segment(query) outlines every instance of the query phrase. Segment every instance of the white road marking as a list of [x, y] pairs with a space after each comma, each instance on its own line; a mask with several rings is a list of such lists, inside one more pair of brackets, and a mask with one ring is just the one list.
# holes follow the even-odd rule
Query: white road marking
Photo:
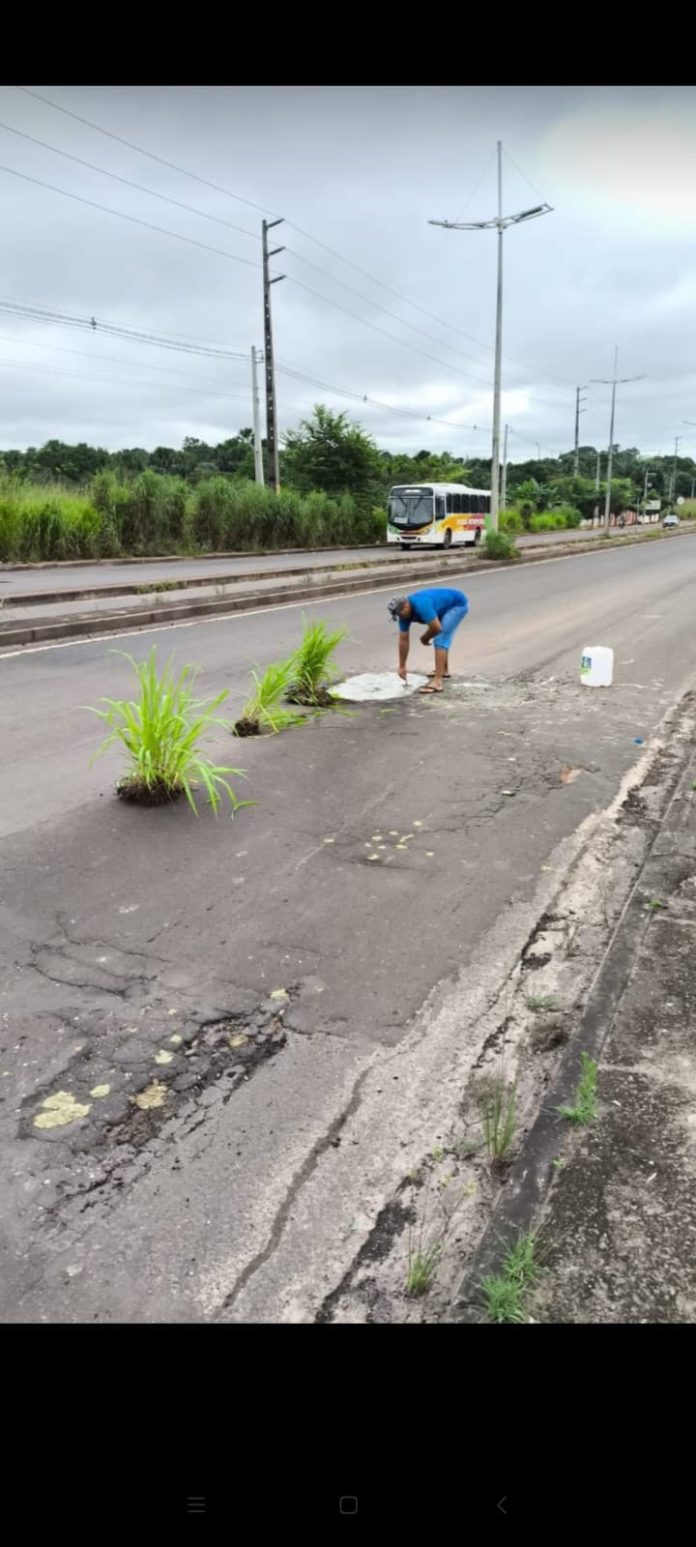
[[[238, 619], [243, 620], [253, 616], [268, 615], [278, 611], [290, 610], [368, 596], [385, 595], [388, 586], [386, 582], [379, 587], [345, 593], [341, 595], [312, 598], [246, 610], [237, 610], [217, 616], [202, 616], [177, 623], [168, 623], [125, 631], [91, 635], [76, 639], [49, 641], [44, 644], [22, 646], [4, 652], [0, 650], [0, 661], [56, 649], [71, 648], [102, 642], [109, 639], [126, 639], [166, 631], [176, 631], [206, 624], [227, 623]], [[606, 556], [606, 549], [595, 549], [588, 553], [576, 555], [571, 553], [529, 560], [529, 564], [538, 565], [565, 562], [578, 558], [589, 559]], [[458, 578], [465, 580], [472, 576], [479, 580], [507, 575], [511, 578], [521, 572], [517, 569], [488, 569], [477, 574], [471, 571]]]

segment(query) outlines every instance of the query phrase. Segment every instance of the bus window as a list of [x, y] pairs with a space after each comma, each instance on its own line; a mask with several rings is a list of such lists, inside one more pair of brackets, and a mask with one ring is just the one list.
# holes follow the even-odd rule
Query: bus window
[[486, 514], [486, 505], [487, 497], [484, 495], [479, 495], [477, 498], [478, 514]]
[[450, 493], [446, 497], [446, 504], [447, 514], [449, 515], [453, 513], [453, 497]]
[[446, 513], [446, 502], [444, 496], [436, 496], [436, 517], [439, 519], [444, 517]]
[[471, 511], [471, 497], [468, 495], [461, 495], [461, 510], [462, 514], [469, 515]]

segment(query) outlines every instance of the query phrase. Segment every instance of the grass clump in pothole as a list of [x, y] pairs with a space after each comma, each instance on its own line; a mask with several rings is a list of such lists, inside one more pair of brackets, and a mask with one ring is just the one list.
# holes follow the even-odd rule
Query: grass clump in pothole
[[598, 1065], [584, 1051], [581, 1055], [581, 1073], [576, 1092], [575, 1101], [572, 1105], [563, 1105], [558, 1108], [559, 1115], [580, 1126], [586, 1126], [594, 1120], [598, 1113], [597, 1083]]
[[207, 701], [193, 696], [198, 669], [186, 665], [175, 678], [171, 658], [158, 675], [155, 646], [146, 660], [138, 663], [129, 655], [125, 655], [136, 675], [138, 690], [136, 698], [131, 701], [103, 698], [104, 708], [90, 709], [110, 727], [110, 732], [98, 750], [97, 757], [113, 745], [121, 745], [129, 765], [127, 773], [117, 782], [116, 791], [120, 798], [145, 805], [154, 805], [175, 801], [183, 795], [196, 816], [194, 789], [203, 788], [216, 815], [224, 795], [228, 798], [233, 811], [246, 802], [239, 801], [226, 776], [244, 777], [243, 771], [211, 762], [200, 750], [201, 740], [214, 725], [229, 729], [229, 723], [214, 713], [227, 696], [227, 689]]
[[334, 697], [330, 690], [330, 685], [340, 674], [332, 658], [336, 649], [346, 636], [344, 627], [330, 633], [324, 622], [319, 620], [311, 624], [303, 617], [303, 636], [301, 644], [291, 659], [291, 681], [285, 696], [289, 702], [316, 708], [331, 707], [334, 703]]
[[270, 664], [262, 675], [252, 667], [251, 674], [254, 690], [244, 707], [241, 715], [233, 727], [235, 735], [239, 737], [258, 735], [265, 731], [275, 733], [301, 722], [302, 716], [282, 708], [282, 700], [289, 688], [293, 671], [293, 659]]
[[508, 1323], [520, 1324], [528, 1320], [527, 1305], [530, 1293], [538, 1281], [540, 1273], [535, 1232], [529, 1232], [520, 1237], [504, 1258], [500, 1272], [486, 1277], [481, 1285], [489, 1321], [499, 1324]]

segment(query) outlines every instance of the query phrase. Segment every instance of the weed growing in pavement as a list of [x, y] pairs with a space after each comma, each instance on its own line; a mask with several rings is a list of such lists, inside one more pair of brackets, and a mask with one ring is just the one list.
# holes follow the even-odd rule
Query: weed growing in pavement
[[251, 670], [254, 691], [242, 710], [242, 714], [234, 726], [234, 733], [238, 736], [258, 735], [265, 729], [275, 733], [301, 722], [303, 717], [283, 709], [280, 704], [290, 684], [293, 670], [293, 659], [270, 664], [261, 677], [255, 669]]
[[560, 1009], [560, 1005], [558, 1000], [554, 994], [540, 994], [536, 995], [532, 994], [527, 996], [526, 1001], [527, 1008], [533, 1011], [543, 1012], [556, 1011]]
[[[439, 1216], [429, 1229], [429, 1206], [432, 1200], [432, 1193], [430, 1185], [426, 1188], [423, 1205], [416, 1228], [410, 1223], [408, 1232], [407, 1253], [406, 1293], [409, 1298], [419, 1298], [426, 1294], [431, 1285], [456, 1213], [462, 1202], [473, 1195], [475, 1184], [468, 1184], [459, 1195], [448, 1197], [447, 1189], [455, 1177], [448, 1177], [437, 1183], [437, 1195], [436, 1199]], [[440, 1151], [435, 1150], [431, 1156], [437, 1165]], [[411, 1180], [415, 1181], [420, 1178], [418, 1172]]]
[[499, 1076], [489, 1084], [483, 1087], [479, 1094], [479, 1104], [482, 1120], [485, 1144], [490, 1159], [502, 1160], [507, 1156], [514, 1139], [516, 1127], [516, 1107], [517, 1087], [506, 1083], [503, 1077]]
[[90, 709], [110, 727], [110, 732], [98, 750], [97, 756], [119, 743], [128, 758], [129, 771], [117, 784], [117, 793], [121, 798], [145, 804], [161, 804], [184, 795], [197, 816], [193, 790], [202, 785], [215, 814], [221, 803], [221, 791], [228, 797], [233, 811], [246, 802], [239, 802], [226, 776], [245, 777], [242, 770], [214, 764], [200, 752], [201, 738], [216, 724], [229, 730], [229, 723], [213, 713], [228, 695], [226, 689], [210, 700], [195, 699], [193, 687], [199, 669], [186, 665], [175, 679], [171, 659], [158, 676], [155, 645], [147, 660], [139, 663], [122, 651], [135, 672], [139, 689], [137, 699], [130, 701], [103, 698], [104, 708]]
[[646, 902], [646, 908], [656, 911], [666, 908], [666, 903], [659, 899], [652, 899]]
[[518, 552], [514, 539], [504, 531], [493, 531], [489, 529], [486, 533], [485, 540], [479, 552], [482, 558], [491, 560], [510, 561], [518, 558]]
[[586, 1126], [596, 1118], [598, 1110], [597, 1087], [598, 1065], [584, 1051], [581, 1055], [581, 1073], [574, 1104], [558, 1108], [559, 1115], [576, 1124]]
[[330, 633], [324, 622], [319, 620], [311, 624], [303, 617], [303, 635], [302, 642], [292, 658], [291, 683], [286, 695], [288, 701], [308, 705], [312, 707], [328, 707], [334, 702], [328, 685], [340, 674], [331, 657], [346, 635], [346, 630], [342, 628]]
[[481, 1284], [489, 1320], [495, 1323], [522, 1323], [527, 1320], [526, 1305], [529, 1294], [539, 1278], [540, 1269], [537, 1257], [537, 1245], [535, 1232], [529, 1232], [520, 1238], [505, 1256], [500, 1272], [496, 1275], [488, 1275]]

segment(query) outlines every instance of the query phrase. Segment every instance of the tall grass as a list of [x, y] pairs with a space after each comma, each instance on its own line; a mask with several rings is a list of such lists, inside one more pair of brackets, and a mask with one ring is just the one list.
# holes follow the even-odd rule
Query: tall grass
[[242, 736], [258, 734], [265, 730], [276, 733], [301, 721], [302, 716], [282, 708], [282, 700], [290, 685], [293, 669], [293, 657], [271, 664], [261, 676], [253, 667], [250, 672], [254, 689], [234, 727], [235, 734]]
[[212, 477], [192, 486], [182, 479], [147, 470], [128, 482], [117, 478], [111, 470], [103, 470], [82, 493], [54, 485], [29, 484], [11, 476], [0, 475], [0, 562], [28, 562], [184, 553], [372, 543], [385, 540], [384, 512], [368, 510], [348, 496], [333, 500], [320, 492], [302, 496], [290, 489], [278, 494], [257, 484]]
[[210, 700], [195, 699], [193, 689], [198, 669], [186, 665], [175, 678], [171, 659], [158, 675], [155, 645], [147, 660], [139, 663], [123, 652], [133, 669], [138, 683], [138, 697], [131, 701], [104, 698], [105, 709], [90, 709], [110, 727], [110, 732], [98, 750], [97, 756], [118, 743], [126, 754], [129, 772], [117, 784], [117, 793], [124, 798], [151, 805], [173, 800], [184, 794], [193, 812], [198, 815], [192, 791], [202, 785], [216, 814], [221, 802], [221, 790], [228, 798], [234, 811], [240, 804], [226, 776], [244, 776], [240, 770], [213, 764], [200, 751], [200, 740], [213, 725], [229, 726], [215, 711], [227, 696], [226, 689]]
[[332, 659], [334, 652], [346, 635], [344, 627], [330, 633], [321, 619], [311, 624], [303, 617], [303, 639], [291, 662], [292, 686], [288, 694], [291, 701], [316, 706], [324, 705], [330, 700], [329, 685], [339, 674], [338, 669]]

